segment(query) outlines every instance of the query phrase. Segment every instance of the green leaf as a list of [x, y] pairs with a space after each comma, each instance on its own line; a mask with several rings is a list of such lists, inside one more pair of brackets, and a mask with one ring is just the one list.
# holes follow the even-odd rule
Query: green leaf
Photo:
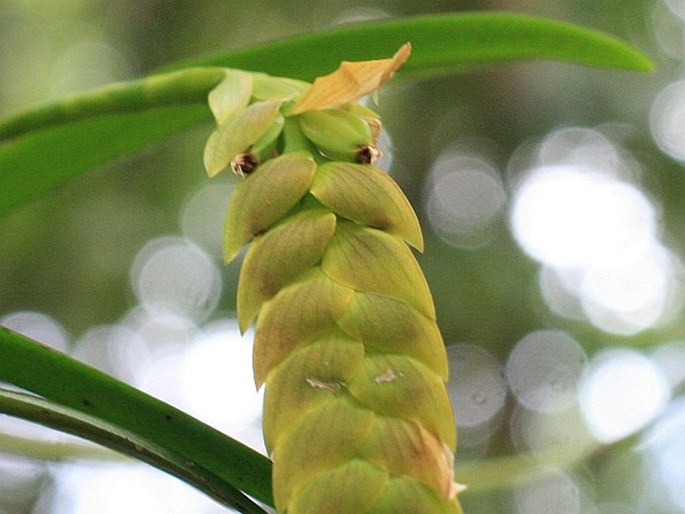
[[[593, 66], [603, 66], [645, 71], [651, 69], [651, 63], [644, 55], [615, 38], [565, 23], [513, 14], [484, 13], [480, 14], [457, 13], [404, 18], [331, 29], [324, 32], [301, 35], [240, 50], [209, 59], [189, 61], [171, 66], [177, 70], [194, 66], [225, 66], [310, 81], [337, 68], [341, 60], [361, 60], [389, 57], [407, 40], [413, 43], [413, 54], [399, 75], [407, 77], [439, 75], [482, 64], [518, 59], [545, 58], [560, 59]], [[36, 198], [82, 172], [135, 151], [212, 116], [206, 105], [206, 96], [225, 76], [224, 69], [183, 69], [183, 70], [116, 85], [31, 109], [6, 117], [0, 121], [0, 216]]]
[[174, 107], [157, 108], [135, 113], [110, 113], [84, 119], [80, 121], [52, 126], [0, 144], [0, 215], [4, 215], [66, 182], [76, 175], [133, 152], [149, 144], [157, 142], [181, 130], [206, 118], [209, 111], [206, 105], [179, 105]]
[[0, 388], [0, 412], [17, 417], [84, 438], [147, 463], [184, 481], [226, 506], [234, 508], [243, 513], [254, 514], [264, 514], [264, 510], [258, 506], [225, 480], [169, 448], [160, 447], [140, 436], [98, 419], [83, 414], [75, 410], [63, 407], [39, 397]]
[[215, 68], [185, 70], [135, 81], [114, 84], [100, 89], [49, 103], [0, 119], [0, 198], [0, 215], [3, 215], [59, 186], [78, 174], [131, 153], [208, 118], [211, 114], [207, 104], [207, 93], [225, 77], [225, 70]]
[[0, 380], [18, 386], [41, 396], [53, 403], [80, 413], [109, 427], [113, 427], [132, 434], [165, 452], [185, 459], [187, 466], [198, 466], [234, 487], [267, 504], [272, 504], [270, 462], [267, 458], [177, 409], [103, 373], [77, 361], [66, 355], [41, 345], [0, 326]]
[[412, 42], [412, 55], [397, 75], [420, 76], [444, 74], [475, 65], [512, 60], [539, 58], [565, 60], [591, 66], [610, 67], [649, 72], [653, 66], [646, 56], [618, 39], [602, 33], [564, 22], [510, 13], [450, 13], [409, 17], [342, 27], [311, 34], [305, 34], [236, 51], [201, 60], [191, 60], [172, 65], [168, 69], [193, 66], [224, 66], [263, 72], [273, 75], [291, 77], [311, 82], [316, 77], [336, 70], [342, 60], [352, 61], [391, 57], [403, 43]]

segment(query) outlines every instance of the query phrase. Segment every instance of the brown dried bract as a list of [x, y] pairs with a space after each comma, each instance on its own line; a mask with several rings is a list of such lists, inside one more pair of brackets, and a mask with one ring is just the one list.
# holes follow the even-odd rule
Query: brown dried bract
[[310, 89], [291, 110], [290, 114], [297, 114], [307, 111], [339, 107], [347, 103], [355, 101], [368, 94], [376, 91], [406, 62], [411, 52], [411, 43], [406, 43], [394, 54], [393, 58], [355, 62], [343, 61], [338, 69], [330, 74], [317, 78]]

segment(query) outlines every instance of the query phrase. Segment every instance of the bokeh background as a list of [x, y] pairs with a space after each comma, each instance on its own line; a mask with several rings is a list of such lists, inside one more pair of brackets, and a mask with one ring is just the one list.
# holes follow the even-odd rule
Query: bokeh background
[[[460, 433], [459, 465], [483, 471], [484, 478], [462, 497], [467, 513], [564, 514], [661, 514], [685, 512], [685, 167], [685, 0], [415, 0], [198, 1], [194, 0], [0, 0], [0, 114], [118, 80], [135, 78], [169, 62], [344, 23], [425, 13], [471, 10], [507, 10], [552, 17], [613, 33], [648, 53], [657, 69], [649, 75], [541, 61], [493, 66], [450, 77], [391, 83], [382, 92], [378, 107], [386, 127], [384, 162], [413, 202], [425, 231], [427, 249], [419, 258], [431, 286], [452, 369], [451, 387]], [[260, 395], [253, 390], [250, 368], [251, 334], [240, 337], [233, 314], [237, 266], [223, 267], [220, 252], [223, 216], [235, 179], [226, 175], [207, 182], [200, 155], [211, 126], [200, 126], [134, 156], [92, 172], [0, 220], [0, 323], [68, 352], [186, 410], [260, 450]], [[0, 416], [0, 513], [216, 513], [226, 511], [165, 474], [25, 423]], [[49, 452], [51, 442], [73, 443], [87, 457], [79, 462], [18, 457], [20, 438], [39, 438], [34, 453]]]

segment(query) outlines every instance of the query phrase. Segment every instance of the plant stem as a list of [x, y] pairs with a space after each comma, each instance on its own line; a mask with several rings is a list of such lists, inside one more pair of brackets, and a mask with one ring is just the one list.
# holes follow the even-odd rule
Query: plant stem
[[272, 504], [271, 481], [271, 463], [267, 458], [183, 412], [101, 372], [60, 353], [0, 327], [0, 379], [42, 396], [58, 405], [85, 415], [91, 420], [129, 433], [171, 455], [179, 456], [189, 466], [203, 468], [226, 483], [238, 488], [266, 504]]

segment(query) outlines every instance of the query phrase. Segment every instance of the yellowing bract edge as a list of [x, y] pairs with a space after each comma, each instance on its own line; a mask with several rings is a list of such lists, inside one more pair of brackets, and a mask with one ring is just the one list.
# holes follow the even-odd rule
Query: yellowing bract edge
[[338, 69], [332, 73], [316, 78], [311, 88], [295, 105], [290, 111], [291, 115], [302, 113], [308, 111], [339, 107], [345, 104], [356, 100], [379, 89], [407, 60], [411, 52], [411, 43], [405, 43], [391, 58], [387, 59], [353, 62], [343, 61]]

